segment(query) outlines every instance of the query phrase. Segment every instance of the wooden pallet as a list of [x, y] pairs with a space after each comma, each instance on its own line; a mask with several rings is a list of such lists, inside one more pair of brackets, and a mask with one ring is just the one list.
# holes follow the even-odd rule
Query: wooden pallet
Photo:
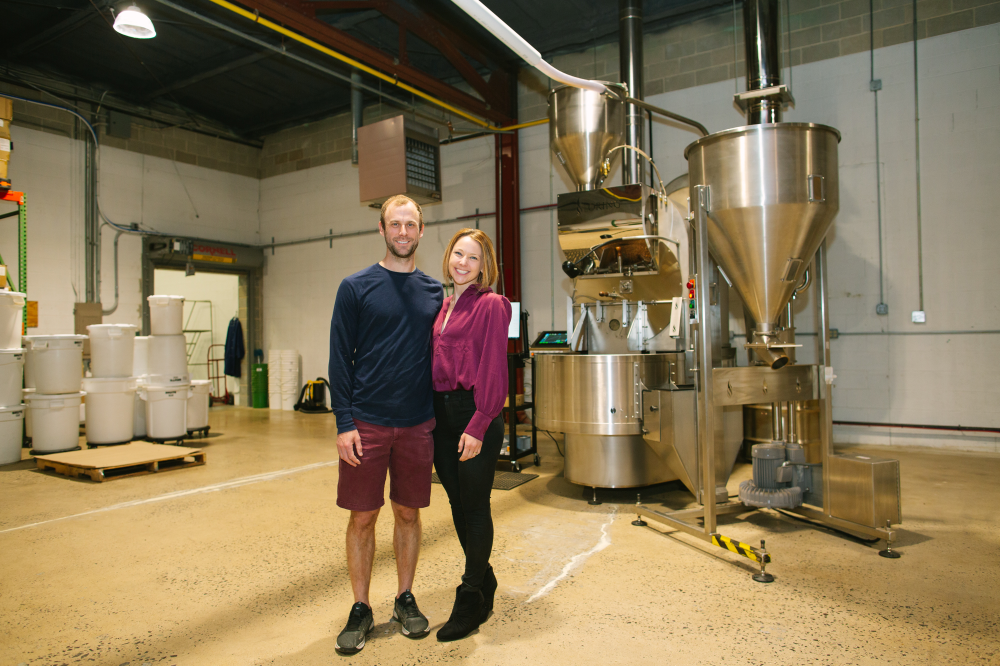
[[35, 456], [37, 468], [43, 471], [51, 471], [73, 478], [85, 476], [96, 482], [103, 482], [107, 480], [149, 474], [163, 471], [205, 465], [205, 452], [198, 449], [138, 442], [115, 447], [75, 451], [57, 454]]

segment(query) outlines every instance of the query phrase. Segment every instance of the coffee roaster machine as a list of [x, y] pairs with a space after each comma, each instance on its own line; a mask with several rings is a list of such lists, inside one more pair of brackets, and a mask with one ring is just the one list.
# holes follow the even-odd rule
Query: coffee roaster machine
[[[645, 155], [634, 121], [635, 108], [663, 111], [642, 102], [623, 62], [623, 84], [607, 84], [603, 93], [564, 85], [549, 95], [551, 146], [579, 190], [558, 197], [558, 234], [566, 260], [562, 267], [573, 280], [565, 345], [558, 349], [535, 347], [536, 426], [565, 435], [565, 478], [595, 488], [628, 488], [680, 479], [702, 506], [672, 513], [637, 503], [637, 525], [649, 518], [745, 556], [761, 564], [756, 580], [769, 581], [767, 550], [730, 540], [717, 532], [717, 517], [759, 507], [785, 510], [852, 535], [887, 541], [883, 556], [894, 557], [895, 524], [901, 521], [898, 460], [835, 453], [832, 438], [831, 395], [834, 378], [830, 347], [826, 235], [839, 208], [838, 130], [818, 124], [781, 122], [782, 108], [792, 101], [778, 67], [778, 5], [776, 0], [745, 0], [748, 91], [735, 96], [748, 124], [701, 137], [687, 147], [688, 174], [665, 186], [655, 173], [650, 187], [640, 166]], [[726, 487], [743, 440], [744, 409], [759, 416], [769, 404], [771, 438], [752, 447], [753, 478], [740, 484], [738, 500], [731, 500]], [[796, 363], [791, 299], [809, 288], [819, 324], [817, 364]], [[746, 313], [748, 365], [737, 368], [729, 331], [729, 286], [740, 296]], [[625, 185], [601, 187], [622, 155]], [[814, 430], [815, 446], [801, 446], [805, 423]]]

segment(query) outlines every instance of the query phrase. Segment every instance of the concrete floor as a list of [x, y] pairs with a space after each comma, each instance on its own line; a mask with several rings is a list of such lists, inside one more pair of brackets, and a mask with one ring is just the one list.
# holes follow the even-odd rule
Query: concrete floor
[[[1000, 532], [995, 508], [1000, 502], [1000, 455], [892, 450], [902, 461], [903, 513], [898, 561], [877, 557], [878, 544], [868, 544], [768, 511], [721, 519], [720, 532], [750, 543], [766, 538], [777, 580], [768, 586], [751, 581], [749, 562], [651, 523], [646, 529], [631, 526], [634, 491], [602, 491], [603, 506], [588, 506], [584, 490], [562, 479], [562, 462], [552, 442], [543, 438], [540, 477], [514, 490], [493, 492], [497, 536], [493, 561], [500, 583], [494, 616], [470, 638], [454, 643], [406, 639], [389, 621], [395, 587], [390, 514], [380, 521], [372, 595], [377, 626], [362, 653], [346, 659], [333, 650], [352, 602], [342, 548], [347, 514], [335, 506], [337, 471], [332, 417], [240, 408], [212, 410], [212, 437], [204, 441], [208, 465], [98, 484], [40, 473], [29, 460], [0, 469], [0, 664], [83, 664], [312, 665], [348, 660], [356, 664], [466, 663], [471, 664], [698, 664], [702, 663], [933, 664], [1000, 663]], [[447, 618], [462, 564], [443, 489], [434, 485], [431, 507], [425, 511], [423, 549], [414, 592], [435, 631]], [[644, 501], [682, 508], [691, 498], [676, 484], [663, 484], [644, 494]], [[732, 492], [750, 469], [740, 465], [729, 486]]]

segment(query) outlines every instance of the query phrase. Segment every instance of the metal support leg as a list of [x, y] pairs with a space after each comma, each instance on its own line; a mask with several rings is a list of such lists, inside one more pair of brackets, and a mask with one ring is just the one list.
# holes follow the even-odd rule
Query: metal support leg
[[630, 523], [634, 526], [646, 526], [649, 524], [643, 520], [639, 510], [641, 507], [641, 494], [637, 494], [637, 499], [636, 504], [637, 510], [636, 519]]
[[820, 427], [821, 433], [823, 492], [823, 510], [826, 515], [830, 516], [830, 486], [829, 457], [834, 454], [832, 435], [832, 364], [830, 344], [828, 291], [829, 287], [826, 266], [826, 240], [820, 246], [815, 257], [816, 281], [818, 294], [817, 303], [819, 310], [819, 347], [817, 359], [820, 364]]
[[704, 507], [704, 532], [709, 535], [716, 532], [715, 453], [715, 409], [713, 397], [712, 372], [713, 364], [710, 317], [711, 285], [707, 227], [710, 208], [710, 188], [706, 186], [695, 186], [696, 274], [696, 288], [698, 325], [696, 339], [696, 354], [698, 369], [696, 377], [697, 393], [698, 437], [702, 477], [701, 490], [701, 501]]

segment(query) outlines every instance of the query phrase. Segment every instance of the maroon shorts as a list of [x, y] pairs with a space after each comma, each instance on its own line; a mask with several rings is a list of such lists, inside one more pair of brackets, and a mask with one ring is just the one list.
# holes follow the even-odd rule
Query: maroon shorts
[[361, 441], [363, 454], [359, 459], [361, 463], [355, 467], [342, 460], [338, 466], [339, 472], [337, 506], [353, 511], [372, 511], [384, 506], [384, 491], [387, 470], [390, 478], [390, 499], [400, 505], [412, 508], [425, 508], [430, 504], [431, 481], [434, 447], [432, 432], [436, 421], [432, 418], [424, 423], [409, 427], [397, 428], [375, 425], [354, 419]]

